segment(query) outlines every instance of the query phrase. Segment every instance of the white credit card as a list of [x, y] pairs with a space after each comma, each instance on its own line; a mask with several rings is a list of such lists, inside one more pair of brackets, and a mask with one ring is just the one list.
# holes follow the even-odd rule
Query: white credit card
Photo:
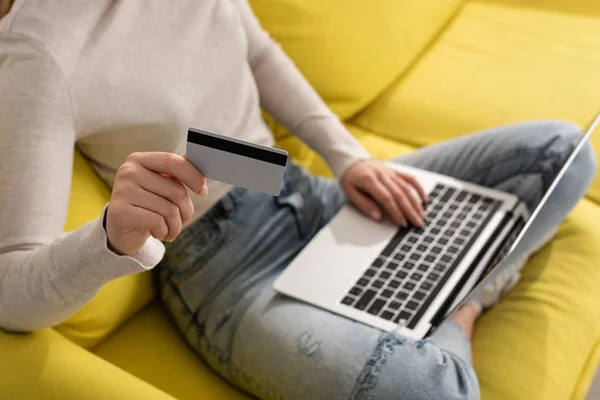
[[288, 153], [283, 150], [273, 148], [195, 128], [188, 129], [186, 157], [206, 178], [217, 181], [276, 196], [280, 194], [285, 168], [288, 158]]

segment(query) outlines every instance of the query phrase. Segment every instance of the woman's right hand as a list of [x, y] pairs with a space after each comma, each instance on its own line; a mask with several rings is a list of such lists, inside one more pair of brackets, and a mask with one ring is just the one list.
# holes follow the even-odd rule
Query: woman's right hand
[[170, 242], [178, 236], [184, 223], [192, 217], [194, 210], [191, 199], [185, 187], [186, 186], [199, 195], [206, 195], [208, 190], [204, 176], [184, 157], [172, 153], [160, 152], [143, 152], [130, 154], [126, 161], [117, 171], [110, 202], [106, 214], [106, 229], [109, 248], [120, 255], [132, 255], [141, 249], [150, 236]]

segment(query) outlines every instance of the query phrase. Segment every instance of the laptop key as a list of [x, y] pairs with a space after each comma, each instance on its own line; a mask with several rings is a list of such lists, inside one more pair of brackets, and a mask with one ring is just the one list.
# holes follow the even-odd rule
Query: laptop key
[[354, 299], [348, 296], [347, 296], [342, 300], [342, 304], [347, 305], [351, 305], [353, 303]]
[[396, 272], [396, 277], [402, 279], [406, 277], [407, 276], [407, 272], [403, 270], [400, 270]]
[[425, 296], [425, 294], [421, 292], [418, 291], [414, 293], [413, 298], [417, 299], [418, 300], [422, 300]]
[[367, 279], [363, 278], [362, 278], [356, 283], [361, 286], [365, 286], [367, 285], [369, 281]]
[[413, 301], [408, 301], [406, 305], [406, 308], [410, 310], [414, 310], [418, 307], [418, 303]]
[[423, 276], [423, 275], [418, 273], [414, 273], [411, 275], [411, 279], [417, 281], [421, 280]]
[[365, 271], [364, 275], [368, 277], [373, 277], [376, 273], [376, 271], [372, 269], [367, 269], [369, 270]]
[[392, 280], [388, 285], [392, 288], [394, 289], [399, 287], [400, 286], [400, 282], [396, 280]]
[[381, 258], [380, 259], [379, 257], [375, 259], [371, 265], [377, 268], [382, 266], [384, 262]]
[[356, 308], [360, 310], [364, 310], [368, 305], [377, 293], [373, 290], [368, 289], [370, 290], [365, 291], [356, 304], [355, 307]]
[[419, 265], [417, 269], [421, 271], [427, 271], [429, 267], [427, 265], [423, 264]]
[[390, 309], [397, 310], [401, 307], [401, 303], [394, 301], [392, 301], [389, 306]]
[[455, 189], [453, 188], [447, 188], [445, 192], [441, 198], [440, 199], [440, 203], [445, 203], [454, 195], [455, 191]]
[[404, 311], [403, 311], [399, 313], [394, 320], [394, 322], [399, 323], [404, 323], [410, 318], [412, 314], [408, 312]]
[[372, 286], [376, 288], [380, 288], [383, 287], [384, 282], [379, 280], [377, 280], [371, 284], [373, 285]]
[[391, 275], [391, 273], [387, 271], [382, 271], [379, 276], [380, 279], [386, 279], [390, 277]]
[[431, 289], [432, 285], [431, 283], [427, 282], [423, 282], [420, 287], [422, 288], [420, 289], [426, 290], [426, 291], [430, 289]]
[[393, 313], [389, 311], [384, 311], [381, 315], [380, 317], [383, 319], [390, 321], [394, 317], [394, 313]]
[[415, 286], [416, 285], [410, 282], [407, 282], [406, 284], [405, 282], [404, 289], [408, 290], [412, 290]]
[[362, 291], [361, 289], [357, 287], [353, 287], [350, 291], [349, 293], [352, 295], [356, 296], [360, 295]]
[[378, 299], [373, 302], [373, 303], [369, 308], [367, 311], [369, 313], [375, 315], [379, 314], [379, 313], [385, 305], [386, 303], [385, 301], [381, 299]]
[[458, 202], [462, 202], [466, 197], [468, 193], [464, 191], [460, 191], [457, 195], [455, 200]]
[[405, 300], [408, 296], [409, 295], [405, 292], [401, 292], [403, 291], [396, 293], [396, 298], [400, 300]]
[[388, 289], [387, 289], [383, 291], [381, 295], [387, 299], [388, 299], [393, 296], [393, 291], [392, 291]]

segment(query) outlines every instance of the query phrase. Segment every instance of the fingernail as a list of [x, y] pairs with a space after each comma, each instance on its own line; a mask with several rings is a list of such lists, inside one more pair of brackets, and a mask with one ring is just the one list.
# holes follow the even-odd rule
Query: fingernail
[[370, 214], [373, 220], [379, 221], [381, 219], [381, 215], [379, 211], [372, 211]]
[[200, 192], [200, 195], [204, 196], [208, 194], [209, 193], [209, 189], [208, 189], [207, 185], [203, 185]]

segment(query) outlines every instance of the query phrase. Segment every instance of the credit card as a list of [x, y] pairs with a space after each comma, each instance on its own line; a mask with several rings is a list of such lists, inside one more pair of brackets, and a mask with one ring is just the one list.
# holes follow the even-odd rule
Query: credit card
[[288, 159], [288, 153], [283, 150], [261, 145], [247, 141], [195, 128], [188, 129], [186, 157], [206, 178], [217, 181], [276, 196], [280, 194], [285, 169]]

